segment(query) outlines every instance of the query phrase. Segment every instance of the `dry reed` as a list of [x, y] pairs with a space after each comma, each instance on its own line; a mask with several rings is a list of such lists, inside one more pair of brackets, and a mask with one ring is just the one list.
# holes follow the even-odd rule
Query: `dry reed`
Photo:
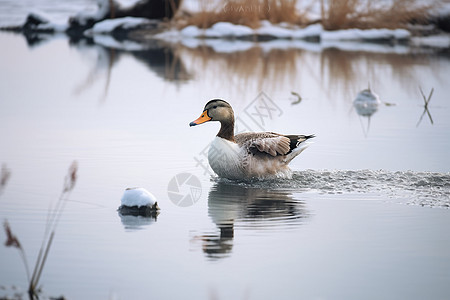
[[273, 23], [278, 23], [285, 22], [291, 24], [305, 24], [307, 19], [306, 16], [307, 9], [303, 12], [297, 10], [298, 0], [235, 0], [225, 1], [219, 4], [212, 5], [209, 1], [202, 0], [200, 3], [200, 12], [194, 14], [179, 22], [182, 27], [189, 25], [195, 25], [200, 28], [209, 28], [214, 24], [220, 22], [229, 22], [234, 24], [245, 25], [254, 28], [258, 28], [261, 20], [267, 20]]
[[5, 242], [5, 246], [8, 247], [12, 247], [17, 248], [21, 256], [21, 258], [24, 264], [27, 275], [27, 278], [29, 282], [30, 280], [30, 275], [28, 262], [26, 258], [26, 255], [24, 249], [18, 239], [12, 232], [11, 228], [7, 220], [6, 219], [4, 223], [4, 227], [7, 237], [7, 241]]
[[[323, 27], [327, 30], [333, 30], [353, 28], [367, 29], [372, 28], [405, 28], [409, 23], [425, 22], [431, 9], [438, 8], [442, 1], [427, 2], [418, 0], [395, 0], [382, 2], [373, 0], [320, 0], [321, 20]], [[309, 1], [306, 5], [299, 0], [230, 0], [213, 4], [209, 1], [204, 0], [200, 2], [200, 11], [191, 15], [179, 15], [176, 22], [180, 28], [190, 25], [195, 25], [200, 28], [208, 28], [218, 22], [229, 22], [235, 24], [244, 25], [254, 28], [259, 27], [262, 20], [267, 20], [274, 24], [283, 22], [295, 25], [306, 25], [316, 21], [308, 19], [308, 15], [316, 1]]]
[[1, 195], [6, 185], [9, 180], [11, 175], [11, 171], [10, 170], [6, 165], [7, 164], [2, 164], [2, 166], [0, 172], [0, 195]]
[[4, 222], [4, 226], [7, 237], [7, 240], [4, 246], [17, 248], [21, 255], [26, 270], [29, 283], [29, 287], [28, 292], [30, 299], [38, 299], [38, 291], [37, 287], [43, 270], [50, 250], [57, 226], [71, 192], [75, 186], [77, 179], [77, 173], [78, 167], [75, 160], [71, 165], [65, 178], [63, 188], [59, 198], [55, 206], [49, 211], [46, 224], [44, 235], [37, 259], [33, 271], [31, 278], [30, 275], [30, 271], [24, 250], [17, 237], [13, 234], [10, 226], [7, 221]]
[[394, 0], [390, 2], [379, 3], [381, 1], [365, 0], [367, 1], [355, 0], [329, 0], [327, 5], [321, 0], [321, 13], [322, 25], [327, 30], [333, 30], [353, 28], [367, 29], [378, 28], [388, 28], [392, 29], [399, 28], [404, 28], [409, 24], [413, 22], [422, 22], [426, 19], [431, 8], [435, 7], [440, 3], [427, 3], [422, 1], [412, 0]]

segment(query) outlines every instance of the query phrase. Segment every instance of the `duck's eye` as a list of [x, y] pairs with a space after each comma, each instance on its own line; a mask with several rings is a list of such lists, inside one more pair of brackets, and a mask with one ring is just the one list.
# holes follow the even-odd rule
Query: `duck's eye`
[[213, 109], [216, 109], [217, 107], [218, 106], [213, 106]]

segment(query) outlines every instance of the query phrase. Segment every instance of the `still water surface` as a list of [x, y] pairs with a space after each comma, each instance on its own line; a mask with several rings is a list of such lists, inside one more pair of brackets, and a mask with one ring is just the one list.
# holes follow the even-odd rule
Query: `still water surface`
[[[8, 221], [24, 247], [30, 264], [34, 263], [40, 246], [49, 205], [57, 200], [67, 168], [74, 159], [79, 163], [78, 181], [64, 212], [41, 281], [45, 296], [63, 295], [70, 299], [174, 299], [184, 297], [200, 299], [443, 299], [450, 297], [450, 237], [447, 233], [450, 223], [450, 155], [449, 56], [441, 54], [352, 51], [333, 49], [311, 50], [296, 47], [280, 48], [255, 45], [242, 51], [228, 52], [202, 46], [172, 45], [156, 42], [132, 52], [108, 47], [88, 41], [70, 42], [65, 36], [58, 36], [30, 45], [22, 36], [0, 33], [0, 67], [0, 160], [11, 172], [11, 178], [0, 192], [0, 219]], [[218, 129], [218, 123], [189, 128], [188, 123], [199, 116], [206, 101], [217, 97], [228, 100], [234, 107], [239, 130], [267, 130], [285, 133], [316, 134], [315, 143], [292, 162], [293, 179], [265, 182], [231, 182], [211, 177], [204, 153]], [[161, 212], [157, 219], [119, 216], [117, 212], [123, 189], [141, 185], [157, 197]], [[0, 294], [11, 295], [13, 286], [26, 291], [26, 275], [16, 249], [0, 247]], [[189, 207], [176, 206], [169, 198], [168, 183], [179, 173], [190, 173], [200, 179], [199, 200]], [[359, 115], [352, 103], [358, 92], [369, 84], [383, 102], [371, 116]], [[426, 113], [419, 87], [427, 94], [435, 88]], [[256, 113], [263, 103], [271, 105], [264, 118]], [[180, 193], [190, 193], [189, 187], [180, 187]], [[299, 101], [291, 92], [300, 93], [303, 101]]]

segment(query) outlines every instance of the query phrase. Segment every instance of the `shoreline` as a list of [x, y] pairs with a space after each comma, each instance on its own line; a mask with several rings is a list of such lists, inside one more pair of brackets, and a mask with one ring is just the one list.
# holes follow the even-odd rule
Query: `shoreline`
[[345, 51], [358, 51], [378, 53], [393, 53], [402, 54], [431, 51], [441, 53], [450, 53], [450, 33], [439, 32], [428, 35], [419, 35], [405, 29], [349, 29], [333, 31], [325, 31], [320, 24], [314, 24], [304, 28], [296, 27], [285, 24], [274, 25], [265, 20], [260, 28], [256, 29], [224, 22], [217, 23], [212, 27], [204, 30], [190, 25], [181, 30], [175, 30], [166, 22], [127, 17], [99, 22], [92, 28], [75, 34], [60, 24], [45, 23], [34, 26], [12, 26], [0, 28], [0, 30], [23, 35], [28, 38], [38, 36], [50, 37], [55, 34], [65, 34], [69, 38], [74, 38], [80, 40], [87, 39], [104, 46], [113, 48], [128, 49], [124, 44], [131, 43], [142, 45], [137, 49], [146, 48], [145, 44], [151, 44], [154, 40], [172, 44], [180, 44], [189, 48], [204, 46], [211, 47], [217, 52], [235, 52], [247, 50], [256, 46], [260, 46], [267, 50], [273, 49], [296, 48], [318, 52], [330, 48], [335, 48]]

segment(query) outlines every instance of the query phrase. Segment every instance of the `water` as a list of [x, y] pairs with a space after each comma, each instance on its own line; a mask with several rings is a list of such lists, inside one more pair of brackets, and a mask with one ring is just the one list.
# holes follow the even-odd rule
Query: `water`
[[[40, 247], [49, 206], [59, 198], [67, 169], [74, 159], [79, 165], [78, 179], [62, 217], [41, 280], [44, 297], [63, 295], [69, 299], [173, 299], [187, 296], [193, 299], [425, 299], [449, 298], [450, 266], [450, 238], [446, 232], [450, 224], [449, 125], [449, 55], [416, 50], [410, 54], [396, 52], [344, 51], [336, 49], [278, 48], [264, 44], [229, 53], [208, 47], [192, 48], [188, 44], [168, 45], [158, 42], [130, 51], [105, 47], [88, 41], [70, 42], [65, 36], [43, 37], [39, 43], [27, 41], [24, 37], [2, 32], [0, 54], [0, 162], [12, 172], [6, 184], [0, 191], [0, 220], [7, 219], [25, 249], [30, 265], [34, 263]], [[268, 130], [284, 133], [316, 134], [315, 143], [292, 162], [293, 180], [235, 182], [214, 178], [205, 164], [205, 150], [219, 128], [216, 123], [189, 128], [188, 123], [199, 116], [205, 103], [215, 97], [225, 98], [233, 105], [239, 129]], [[156, 196], [162, 213], [156, 218], [121, 216], [116, 212], [125, 187], [143, 186]], [[27, 290], [26, 274], [16, 249], [1, 246], [0, 251], [0, 297]], [[200, 180], [198, 199], [191, 207], [181, 207], [174, 204], [168, 194], [169, 182], [179, 173], [191, 173]], [[358, 114], [352, 103], [359, 91], [366, 88], [368, 83], [383, 101], [371, 115]], [[272, 116], [266, 118], [255, 113], [263, 102], [270, 105]], [[427, 95], [434, 88], [427, 115], [419, 88]], [[291, 92], [298, 92], [303, 97], [299, 104]], [[22, 18], [22, 6], [11, 18]], [[62, 17], [65, 13], [55, 9], [55, 15]], [[190, 193], [183, 186], [180, 193]], [[7, 240], [2, 230], [0, 240]]]

